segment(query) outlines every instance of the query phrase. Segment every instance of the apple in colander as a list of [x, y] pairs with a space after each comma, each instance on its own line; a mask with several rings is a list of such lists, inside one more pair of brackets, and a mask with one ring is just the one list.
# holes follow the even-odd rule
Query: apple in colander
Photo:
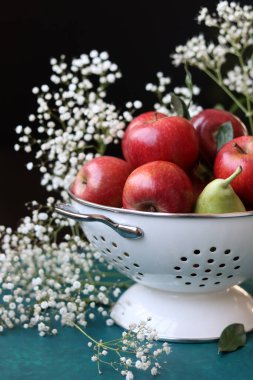
[[240, 136], [226, 143], [220, 150], [217, 155], [215, 159], [214, 166], [214, 174], [215, 178], [225, 178], [229, 177], [238, 166], [242, 166], [242, 172], [239, 177], [234, 179], [231, 185], [234, 190], [240, 198], [249, 209], [252, 209], [253, 203], [253, 136]]
[[70, 189], [75, 196], [86, 201], [108, 206], [117, 207], [122, 207], [122, 194], [125, 181], [132, 170], [132, 166], [124, 160], [116, 157], [108, 156], [100, 156], [84, 163], [84, 164], [78, 172]]
[[197, 132], [191, 123], [183, 117], [173, 116], [168, 116], [159, 112], [150, 111], [142, 114], [133, 119], [126, 129], [122, 142], [122, 150], [124, 158], [135, 168], [149, 162], [160, 160], [172, 162], [176, 164], [186, 171], [192, 170], [199, 158], [199, 144]]
[[176, 164], [166, 161], [153, 161], [138, 167], [129, 175], [126, 181], [123, 192], [123, 207], [127, 209], [131, 209], [140, 211], [155, 212], [180, 213], [186, 213], [191, 212], [194, 201], [194, 196], [192, 184], [187, 174]]
[[217, 154], [217, 143], [216, 138], [218, 131], [222, 124], [229, 122], [231, 123], [233, 130], [233, 138], [245, 135], [249, 135], [246, 127], [241, 120], [230, 112], [224, 110], [216, 109], [205, 109], [192, 118], [191, 122], [196, 129], [198, 133], [200, 145], [200, 155], [204, 162], [212, 165]]

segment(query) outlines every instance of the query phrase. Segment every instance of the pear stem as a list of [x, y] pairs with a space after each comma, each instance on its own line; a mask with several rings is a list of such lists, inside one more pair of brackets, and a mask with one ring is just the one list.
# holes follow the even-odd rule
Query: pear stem
[[224, 179], [223, 183], [223, 187], [225, 187], [225, 188], [229, 186], [232, 181], [242, 172], [242, 166], [239, 166], [228, 178]]

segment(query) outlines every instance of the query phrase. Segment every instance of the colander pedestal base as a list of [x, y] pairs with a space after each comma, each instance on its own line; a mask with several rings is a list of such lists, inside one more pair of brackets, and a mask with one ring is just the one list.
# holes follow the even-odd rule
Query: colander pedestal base
[[226, 326], [233, 323], [243, 323], [247, 332], [253, 329], [253, 298], [244, 290], [237, 285], [223, 291], [212, 293], [180, 293], [164, 291], [151, 288], [139, 284], [135, 284], [126, 291], [120, 298], [113, 308], [111, 315], [115, 322], [122, 327], [127, 329], [131, 323], [137, 323], [151, 317], [150, 325], [156, 329], [160, 340], [189, 341], [198, 341], [218, 339]]

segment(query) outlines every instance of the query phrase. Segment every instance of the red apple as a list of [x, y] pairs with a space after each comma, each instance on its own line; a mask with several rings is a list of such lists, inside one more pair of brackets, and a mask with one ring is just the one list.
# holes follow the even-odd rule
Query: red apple
[[87, 201], [103, 205], [117, 207], [121, 207], [122, 203], [122, 193], [125, 182], [132, 169], [131, 165], [122, 159], [110, 156], [103, 156], [92, 159], [84, 164], [77, 174], [71, 188], [71, 192], [77, 197]]
[[235, 170], [238, 166], [242, 166], [242, 170], [241, 175], [234, 179], [231, 185], [245, 205], [253, 205], [253, 136], [242, 136], [234, 139], [225, 144], [221, 149], [217, 155], [215, 160], [214, 167], [214, 176], [217, 178], [226, 178], [230, 176]]
[[184, 171], [178, 165], [165, 161], [153, 161], [138, 167], [130, 174], [126, 181], [123, 192], [123, 208], [132, 209], [141, 211], [179, 213], [187, 213], [191, 211], [194, 199], [193, 190], [190, 180]]
[[204, 161], [212, 165], [215, 157], [217, 153], [217, 147], [216, 136], [218, 132], [219, 127], [223, 124], [227, 122], [231, 122], [233, 129], [233, 138], [248, 134], [247, 129], [240, 119], [228, 111], [216, 109], [205, 109], [198, 114], [192, 118], [191, 122], [198, 132], [200, 144], [200, 154]]
[[122, 141], [122, 149], [124, 157], [127, 161], [131, 163], [133, 167], [137, 167], [148, 162], [160, 160], [173, 162], [185, 170], [189, 170], [194, 166], [198, 159], [199, 150], [197, 133], [191, 123], [182, 117], [172, 116], [169, 117], [164, 114], [151, 111], [140, 115], [131, 122], [127, 128]]

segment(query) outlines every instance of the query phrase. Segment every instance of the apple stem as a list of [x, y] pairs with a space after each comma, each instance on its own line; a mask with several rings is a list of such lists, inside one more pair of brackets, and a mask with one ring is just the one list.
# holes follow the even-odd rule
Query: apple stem
[[224, 179], [223, 183], [223, 187], [225, 187], [225, 188], [229, 186], [232, 181], [242, 172], [242, 166], [239, 166], [228, 178]]
[[233, 143], [233, 147], [235, 147], [239, 153], [246, 154], [245, 150], [238, 144], [235, 142]]
[[158, 112], [156, 110], [154, 114], [155, 118], [155, 121], [159, 120], [158, 119]]

